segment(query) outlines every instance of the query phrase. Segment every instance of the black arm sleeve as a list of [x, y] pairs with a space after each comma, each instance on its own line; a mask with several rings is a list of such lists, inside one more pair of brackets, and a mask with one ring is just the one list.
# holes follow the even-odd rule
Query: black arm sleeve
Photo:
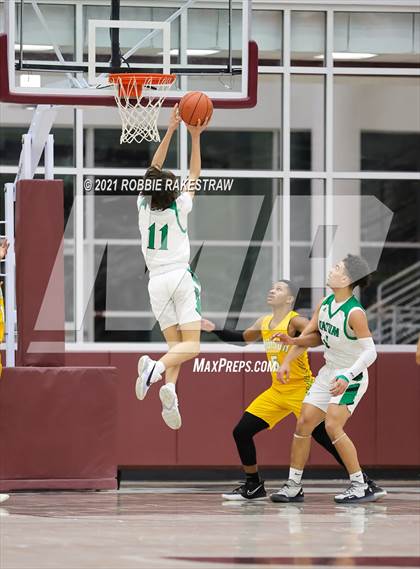
[[238, 331], [227, 329], [221, 330], [214, 330], [213, 333], [224, 342], [228, 343], [241, 345], [245, 345], [246, 343], [243, 336], [244, 331]]

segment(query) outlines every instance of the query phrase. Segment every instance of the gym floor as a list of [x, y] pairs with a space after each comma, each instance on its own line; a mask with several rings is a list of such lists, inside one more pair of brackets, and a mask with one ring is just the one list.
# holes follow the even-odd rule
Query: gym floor
[[[237, 566], [255, 568], [266, 565], [273, 567], [341, 566], [380, 567], [418, 567], [420, 563], [420, 488], [417, 481], [380, 482], [388, 491], [388, 496], [380, 501], [363, 505], [339, 506], [334, 503], [332, 495], [345, 487], [346, 481], [305, 481], [306, 498], [303, 504], [274, 504], [269, 501], [247, 502], [224, 502], [220, 493], [233, 488], [230, 482], [204, 483], [125, 483], [119, 491], [99, 492], [55, 492], [15, 493], [0, 507], [0, 568], [5, 569], [89, 569], [158, 568], [225, 569]], [[269, 490], [276, 490], [281, 483], [272, 481], [267, 484]]]

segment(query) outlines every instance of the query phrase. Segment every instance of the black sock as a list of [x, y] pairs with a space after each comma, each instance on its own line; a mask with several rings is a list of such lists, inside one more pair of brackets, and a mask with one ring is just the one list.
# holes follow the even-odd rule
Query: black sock
[[260, 479], [258, 471], [254, 473], [246, 473], [246, 482], [249, 483], [258, 484], [260, 481]]
[[319, 444], [336, 459], [337, 462], [345, 468], [342, 460], [339, 454], [328, 435], [325, 428], [325, 422], [321, 422], [313, 431], [312, 435], [315, 440]]

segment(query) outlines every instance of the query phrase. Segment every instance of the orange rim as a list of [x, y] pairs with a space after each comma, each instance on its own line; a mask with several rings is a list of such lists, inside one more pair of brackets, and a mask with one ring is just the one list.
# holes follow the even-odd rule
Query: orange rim
[[143, 86], [146, 81], [150, 84], [155, 86], [171, 84], [176, 80], [176, 74], [144, 73], [115, 73], [113, 74], [109, 74], [109, 82], [119, 85], [119, 94], [124, 93], [124, 88], [129, 87], [130, 91], [135, 93], [137, 97], [141, 95]]

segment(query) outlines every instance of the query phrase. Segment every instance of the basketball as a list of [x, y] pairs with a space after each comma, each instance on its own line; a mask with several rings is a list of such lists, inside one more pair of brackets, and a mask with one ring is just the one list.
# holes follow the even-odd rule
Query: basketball
[[186, 94], [181, 100], [179, 104], [179, 112], [182, 119], [187, 125], [197, 126], [199, 119], [203, 125], [207, 117], [210, 119], [213, 112], [213, 105], [211, 99], [203, 92], [194, 91]]

